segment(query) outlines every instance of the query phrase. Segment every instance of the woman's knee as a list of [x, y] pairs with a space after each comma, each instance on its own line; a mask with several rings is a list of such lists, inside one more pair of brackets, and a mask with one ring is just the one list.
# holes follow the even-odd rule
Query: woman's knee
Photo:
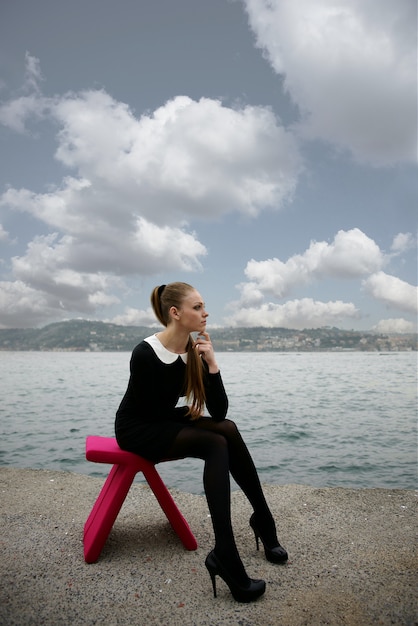
[[237, 443], [241, 440], [241, 436], [237, 426], [235, 422], [228, 419], [226, 419], [221, 422], [216, 423], [217, 427], [215, 431], [219, 434], [223, 436], [229, 445], [233, 445]]
[[229, 419], [226, 419], [221, 422], [218, 422], [218, 423], [220, 427], [219, 433], [220, 431], [227, 439], [231, 437], [234, 437], [238, 432], [238, 428], [235, 422]]
[[237, 426], [235, 422], [229, 419], [226, 419], [222, 421], [215, 421], [210, 418], [204, 418], [195, 424], [199, 429], [203, 429], [222, 436], [228, 441], [234, 440], [239, 435], [239, 431]]

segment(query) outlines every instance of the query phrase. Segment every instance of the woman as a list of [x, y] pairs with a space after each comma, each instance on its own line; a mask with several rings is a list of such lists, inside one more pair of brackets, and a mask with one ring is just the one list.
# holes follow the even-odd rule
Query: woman
[[[121, 448], [138, 454], [156, 463], [162, 460], [192, 457], [204, 460], [203, 483], [215, 535], [215, 546], [205, 560], [216, 598], [216, 574], [223, 578], [235, 599], [240, 602], [252, 602], [265, 592], [265, 581], [249, 578], [241, 561], [232, 531], [230, 505], [230, 473], [247, 497], [254, 510], [249, 522], [255, 534], [257, 549], [261, 538], [267, 560], [276, 563], [284, 563], [288, 557], [286, 550], [279, 545], [273, 518], [265, 499], [254, 463], [234, 422], [226, 418], [228, 401], [206, 325], [207, 314], [201, 295], [187, 283], [177, 282], [155, 288], [150, 296], [155, 315], [166, 329], [140, 342], [133, 351], [130, 364], [130, 377], [127, 389], [116, 415], [115, 427], [117, 440]], [[187, 406], [178, 406], [178, 400], [186, 396]], [[202, 416], [205, 406], [211, 417]], [[194, 332], [199, 333], [195, 341], [190, 334]]]

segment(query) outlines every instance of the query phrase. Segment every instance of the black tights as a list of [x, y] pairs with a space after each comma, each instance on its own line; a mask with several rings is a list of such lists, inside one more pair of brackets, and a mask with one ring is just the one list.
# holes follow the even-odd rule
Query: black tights
[[238, 555], [231, 524], [230, 473], [250, 502], [265, 533], [276, 539], [274, 521], [264, 496], [255, 465], [235, 423], [227, 419], [219, 423], [209, 418], [202, 418], [181, 429], [168, 451], [167, 458], [181, 458], [192, 457], [204, 460], [204, 468], [203, 483], [209, 509], [212, 519], [215, 537], [215, 550], [219, 557], [232, 558], [233, 554]]

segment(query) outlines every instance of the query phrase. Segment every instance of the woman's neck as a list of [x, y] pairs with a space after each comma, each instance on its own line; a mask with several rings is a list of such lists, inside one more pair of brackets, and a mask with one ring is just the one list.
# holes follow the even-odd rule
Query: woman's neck
[[169, 326], [165, 330], [158, 333], [156, 335], [159, 340], [166, 349], [176, 354], [184, 354], [187, 350], [187, 344], [189, 340], [189, 335], [186, 333], [180, 333], [171, 329]]

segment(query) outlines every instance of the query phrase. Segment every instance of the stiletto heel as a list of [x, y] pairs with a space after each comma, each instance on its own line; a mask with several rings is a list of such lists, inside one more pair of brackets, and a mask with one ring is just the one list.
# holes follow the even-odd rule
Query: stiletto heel
[[257, 551], [259, 551], [259, 538], [258, 534], [254, 531], [255, 534], [256, 546]]
[[213, 590], [214, 598], [218, 597], [217, 596], [216, 583], [216, 579], [215, 572], [211, 569], [211, 565], [208, 565], [208, 557], [205, 562], [205, 564], [207, 568], [211, 578]]
[[265, 581], [248, 578], [248, 583], [244, 586], [240, 585], [226, 569], [216, 555], [212, 550], [206, 558], [205, 565], [211, 578], [215, 598], [217, 597], [216, 588], [216, 575], [218, 575], [222, 578], [229, 588], [234, 599], [239, 602], [246, 603], [254, 601], [262, 595], [264, 594], [266, 586]]
[[288, 559], [288, 554], [286, 550], [280, 544], [276, 538], [277, 544], [271, 548], [267, 546], [256, 523], [255, 518], [255, 513], [253, 513], [250, 519], [250, 525], [254, 533], [256, 542], [257, 552], [259, 549], [259, 537], [263, 543], [266, 559], [269, 561], [275, 563], [285, 563]]

